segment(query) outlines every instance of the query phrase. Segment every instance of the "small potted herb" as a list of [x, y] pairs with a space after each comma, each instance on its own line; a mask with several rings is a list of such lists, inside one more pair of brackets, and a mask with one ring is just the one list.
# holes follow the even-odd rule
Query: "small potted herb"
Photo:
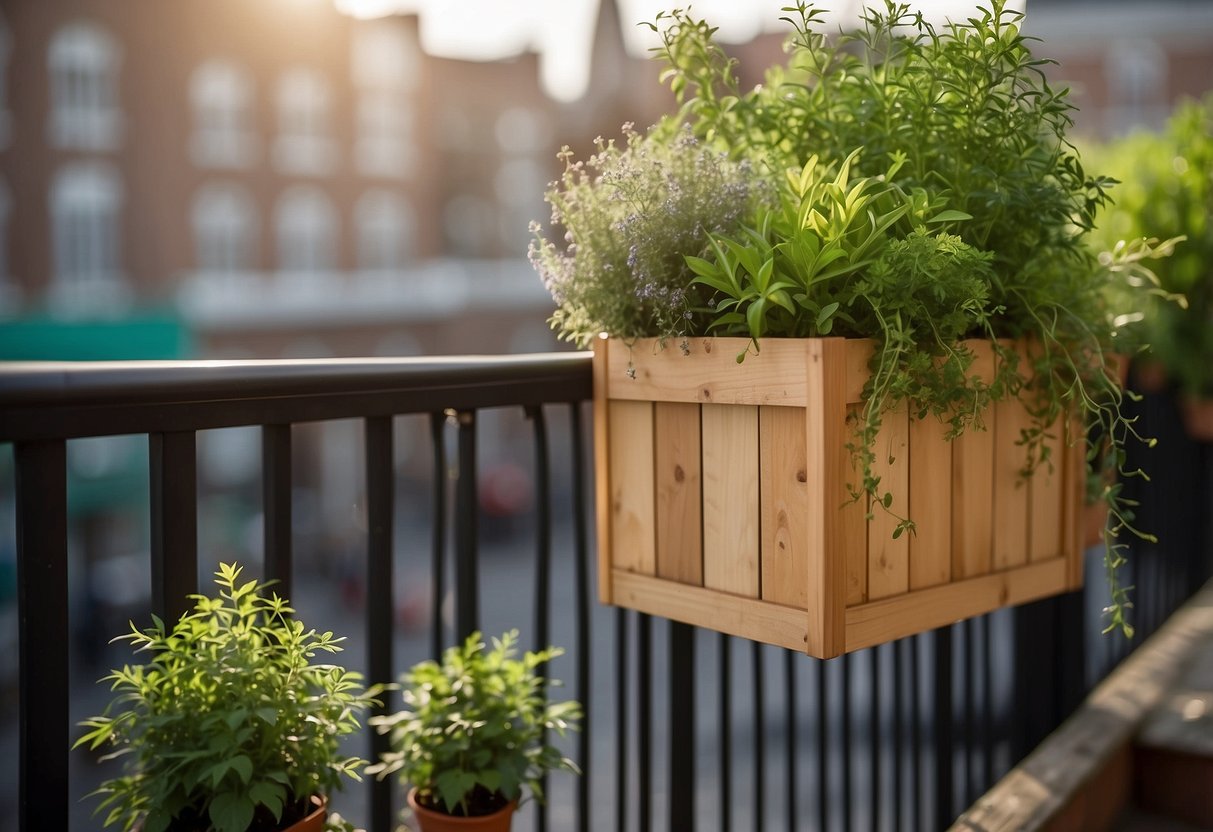
[[491, 650], [475, 632], [460, 646], [448, 647], [440, 662], [422, 661], [403, 676], [402, 694], [406, 710], [369, 720], [382, 733], [390, 733], [392, 750], [367, 771], [383, 777], [398, 772], [401, 781], [412, 786], [407, 799], [424, 832], [458, 829], [508, 830], [516, 807], [528, 794], [542, 800], [541, 780], [546, 772], [562, 769], [577, 772], [575, 764], [547, 741], [549, 732], [563, 733], [578, 722], [582, 714], [578, 702], [549, 703], [545, 696], [545, 680], [536, 673], [538, 667], [563, 653], [557, 648], [525, 653], [521, 659], [515, 658], [518, 634], [515, 629], [494, 640]]
[[339, 653], [341, 638], [307, 629], [284, 599], [263, 594], [267, 584], [240, 580], [241, 566], [222, 564], [216, 574], [217, 596], [196, 595], [194, 608], [169, 629], [154, 615], [154, 626], [118, 637], [148, 656], [145, 664], [124, 666], [105, 677], [116, 694], [103, 715], [81, 722], [88, 730], [74, 746], [116, 747], [109, 757], [129, 754], [126, 775], [106, 781], [94, 794], [102, 797], [96, 813], [105, 812], [105, 826], [120, 824], [125, 831], [212, 830], [216, 832], [317, 832], [324, 827], [327, 796], [341, 787], [344, 777], [356, 778], [364, 760], [339, 754], [340, 738], [360, 729], [359, 716], [373, 701], [374, 690], [363, 691], [360, 675], [336, 665], [312, 663], [315, 653]]

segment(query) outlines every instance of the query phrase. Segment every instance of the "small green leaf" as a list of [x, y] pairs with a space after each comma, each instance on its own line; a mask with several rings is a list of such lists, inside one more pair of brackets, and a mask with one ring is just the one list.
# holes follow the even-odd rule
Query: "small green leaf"
[[937, 214], [926, 222], [930, 223], [936, 223], [964, 221], [973, 219], [973, 216], [962, 211], [952, 209], [948, 209]]

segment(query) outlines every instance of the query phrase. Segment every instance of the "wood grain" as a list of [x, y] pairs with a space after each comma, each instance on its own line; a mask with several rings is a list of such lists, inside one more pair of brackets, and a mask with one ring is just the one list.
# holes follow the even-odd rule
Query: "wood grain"
[[610, 401], [608, 407], [608, 419], [611, 438], [609, 452], [611, 500], [610, 535], [613, 567], [653, 575], [656, 567], [654, 468], [654, 429], [653, 404], [646, 402]]
[[[993, 484], [994, 436], [987, 424], [986, 430], [971, 426], [953, 441], [952, 578], [956, 580], [987, 574], [991, 571], [993, 559]], [[975, 356], [969, 374], [991, 381], [994, 373], [993, 350], [988, 342], [967, 341]], [[984, 415], [988, 422], [995, 415], [988, 411]]]
[[654, 407], [654, 437], [657, 545], [656, 554], [656, 572], [659, 577], [695, 585], [703, 584], [701, 458], [700, 435], [700, 410], [697, 404], [657, 402]]
[[758, 597], [760, 584], [759, 557], [759, 424], [758, 408], [754, 406], [705, 404], [701, 407], [703, 500], [703, 586], [751, 597]]
[[901, 594], [909, 590], [909, 554], [910, 534], [903, 534], [894, 540], [893, 536], [899, 517], [907, 517], [909, 513], [910, 472], [909, 417], [905, 405], [882, 414], [881, 427], [876, 437], [872, 470], [880, 479], [879, 492], [892, 494], [892, 503], [886, 508], [879, 505], [872, 505], [868, 539], [868, 598], [873, 600]]
[[930, 414], [924, 419], [910, 421], [910, 449], [909, 512], [916, 525], [916, 531], [909, 541], [909, 584], [911, 590], [934, 586], [949, 582], [952, 576], [952, 491], [953, 446], [946, 438], [947, 425]]
[[808, 502], [805, 413], [802, 408], [759, 407], [760, 486], [761, 496], [760, 522], [761, 596], [771, 602], [805, 609], [808, 603], [807, 538], [807, 506]]

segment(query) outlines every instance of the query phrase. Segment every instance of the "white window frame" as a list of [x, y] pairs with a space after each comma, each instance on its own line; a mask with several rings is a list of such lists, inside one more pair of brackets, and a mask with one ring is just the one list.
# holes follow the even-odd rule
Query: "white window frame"
[[117, 151], [123, 139], [124, 119], [118, 99], [121, 50], [116, 40], [102, 27], [90, 21], [78, 20], [61, 26], [51, 39], [48, 49], [51, 101], [48, 130], [51, 144], [60, 148], [99, 151]]
[[190, 94], [194, 126], [190, 145], [191, 159], [201, 168], [242, 169], [251, 167], [257, 160], [257, 142], [253, 125], [254, 103], [254, 83], [248, 71], [234, 61], [218, 58], [206, 61], [195, 68], [190, 79]]
[[331, 86], [326, 78], [315, 70], [304, 67], [294, 67], [283, 73], [278, 82], [276, 96], [278, 131], [273, 150], [273, 165], [283, 173], [310, 176], [324, 176], [336, 172], [338, 157], [337, 146], [331, 134], [333, 96]]
[[57, 172], [50, 186], [50, 206], [53, 252], [53, 278], [47, 301], [57, 312], [74, 316], [97, 314], [104, 315], [124, 310], [130, 304], [131, 294], [121, 267], [121, 238], [123, 201], [124, 197], [121, 178], [112, 164], [99, 161], [77, 161], [66, 164]]
[[338, 235], [337, 215], [327, 194], [319, 187], [308, 185], [294, 185], [282, 192], [275, 207], [275, 223], [278, 268], [281, 272], [314, 274], [331, 272], [336, 268]]
[[191, 224], [195, 246], [195, 263], [197, 271], [217, 274], [233, 275], [252, 272], [256, 256], [259, 221], [254, 201], [246, 187], [237, 183], [221, 182], [208, 182], [199, 187], [195, 194], [191, 207]]
[[355, 205], [354, 216], [357, 262], [360, 270], [375, 272], [397, 272], [405, 268], [415, 255], [415, 213], [405, 197], [398, 192], [376, 187], [363, 193]]

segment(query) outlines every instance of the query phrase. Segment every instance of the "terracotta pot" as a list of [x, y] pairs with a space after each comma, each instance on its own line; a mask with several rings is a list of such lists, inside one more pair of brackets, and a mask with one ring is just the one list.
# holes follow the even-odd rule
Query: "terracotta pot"
[[1101, 543], [1108, 516], [1108, 511], [1106, 503], [1100, 501], [1093, 504], [1084, 505], [1083, 511], [1084, 533], [1084, 548], [1090, 548]]
[[1135, 385], [1138, 391], [1142, 393], [1156, 393], [1165, 389], [1168, 383], [1168, 375], [1163, 363], [1153, 359], [1138, 359], [1133, 364], [1133, 373]]
[[517, 802], [512, 802], [498, 811], [489, 815], [469, 817], [454, 816], [434, 811], [419, 804], [416, 799], [417, 789], [413, 788], [409, 792], [407, 798], [408, 804], [417, 819], [421, 832], [509, 832]]
[[1213, 398], [1198, 398], [1190, 396], [1184, 396], [1181, 400], [1181, 408], [1186, 431], [1193, 440], [1204, 442], [1213, 442]]
[[[283, 828], [279, 832], [323, 832], [327, 819], [327, 800], [315, 795], [308, 799], [315, 808], [307, 815], [289, 826]], [[143, 832], [143, 821], [138, 821], [134, 828], [134, 832]]]

